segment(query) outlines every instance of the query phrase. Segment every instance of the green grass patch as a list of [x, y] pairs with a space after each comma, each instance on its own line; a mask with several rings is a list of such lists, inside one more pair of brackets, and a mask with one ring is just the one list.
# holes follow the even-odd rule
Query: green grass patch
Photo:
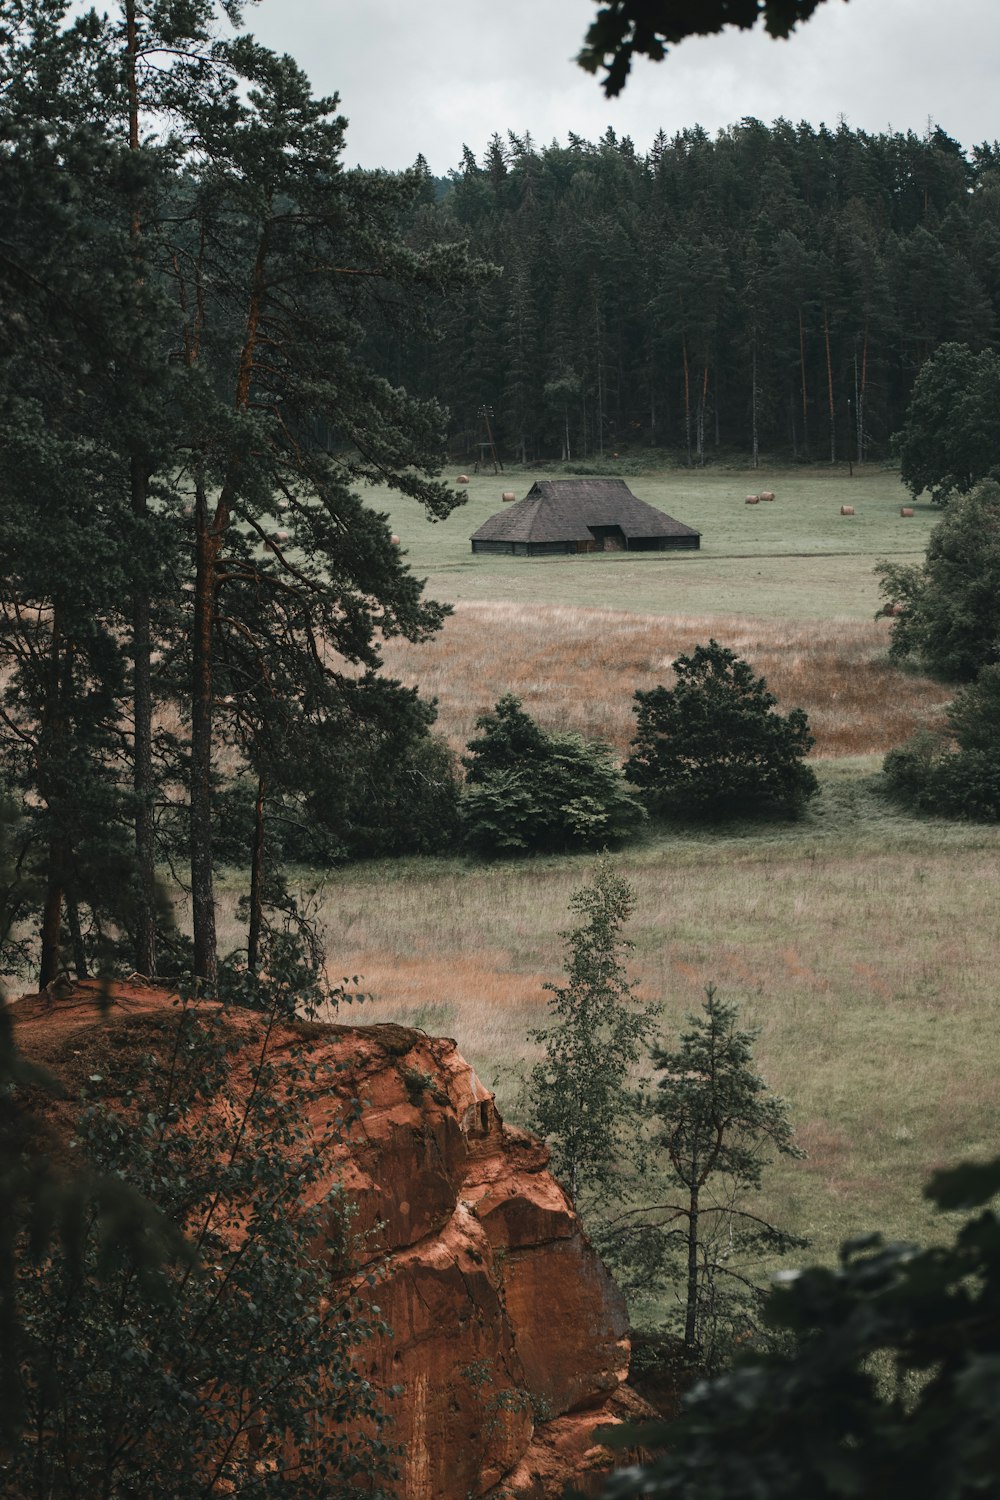
[[[532, 469], [470, 476], [467, 503], [442, 522], [430, 524], [415, 505], [383, 491], [369, 491], [370, 503], [388, 512], [414, 572], [428, 580], [428, 593], [443, 600], [497, 600], [625, 609], [642, 613], [734, 612], [784, 618], [864, 617], [873, 613], [880, 599], [871, 569], [878, 558], [919, 559], [940, 512], [928, 503], [917, 504], [913, 518], [900, 518], [900, 506], [914, 504], [895, 472], [867, 468], [850, 477], [846, 470], [675, 470], [622, 475], [638, 497], [702, 532], [701, 551], [689, 554], [597, 554], [541, 558], [472, 555], [469, 536], [502, 505], [501, 492], [512, 489], [521, 499], [537, 478], [566, 476]], [[773, 490], [776, 501], [746, 506], [745, 495]], [[855, 516], [840, 516], [843, 504], [854, 505]], [[456, 478], [459, 470], [450, 465], [447, 476]]]

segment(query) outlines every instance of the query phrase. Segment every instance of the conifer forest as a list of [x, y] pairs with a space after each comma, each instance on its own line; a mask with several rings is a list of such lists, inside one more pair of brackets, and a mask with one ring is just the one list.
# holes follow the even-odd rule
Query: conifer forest
[[940, 342], [956, 341], [977, 349], [994, 344], [1000, 307], [1000, 157], [995, 143], [967, 151], [942, 130], [877, 134], [747, 118], [713, 138], [698, 127], [656, 137], [646, 152], [610, 129], [595, 144], [576, 137], [546, 146], [512, 134], [494, 135], [481, 159], [468, 149], [449, 178], [428, 186], [412, 230], [421, 245], [443, 236], [465, 241], [505, 273], [452, 299], [438, 324], [436, 345], [382, 344], [385, 367], [411, 390], [434, 393], [452, 412], [454, 448], [475, 442], [479, 407], [491, 406], [502, 450], [524, 462], [560, 457], [578, 461], [636, 444], [670, 448], [699, 465], [719, 451], [778, 452], [805, 461], [884, 459], [902, 422], [916, 373]]

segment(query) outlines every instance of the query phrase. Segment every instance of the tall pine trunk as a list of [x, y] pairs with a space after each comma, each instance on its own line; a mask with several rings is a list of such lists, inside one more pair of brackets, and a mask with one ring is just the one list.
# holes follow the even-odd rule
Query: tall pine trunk
[[808, 401], [806, 367], [804, 343], [804, 330], [801, 306], [798, 310], [798, 320], [801, 388], [802, 413], [803, 423], [802, 427], [803, 447], [807, 455], [809, 448], [808, 427]]
[[60, 789], [63, 778], [59, 763], [64, 758], [67, 727], [65, 717], [64, 684], [68, 689], [70, 669], [68, 654], [64, 656], [61, 606], [53, 605], [45, 703], [39, 741], [39, 790], [48, 810], [49, 829], [44, 896], [40, 935], [40, 961], [38, 986], [41, 991], [62, 969], [62, 910], [70, 863], [71, 852], [60, 809]]
[[[208, 992], [214, 991], [217, 980], [217, 940], [215, 915], [211, 781], [212, 777], [214, 696], [213, 658], [219, 561], [242, 465], [239, 453], [229, 457], [226, 476], [211, 519], [203, 479], [199, 474], [196, 484], [196, 566], [192, 660], [190, 836], [194, 970]], [[253, 270], [244, 337], [238, 368], [233, 404], [239, 410], [248, 406], [266, 284], [265, 273], [269, 248], [269, 223], [264, 221]]]
[[756, 470], [759, 464], [758, 392], [757, 373], [758, 354], [756, 326], [753, 333], [752, 352], [752, 467]]
[[697, 1171], [694, 1175], [695, 1185], [690, 1188], [687, 1221], [687, 1274], [684, 1343], [690, 1349], [697, 1345], [697, 1327], [699, 1276], [698, 1254], [699, 1250], [699, 1192]]
[[[156, 941], [154, 786], [152, 754], [152, 696], [150, 602], [148, 581], [140, 568], [132, 599], [133, 710], [134, 716], [133, 777], [135, 849], [139, 896], [137, 907], [134, 961], [137, 971], [151, 978], [157, 972]], [[140, 150], [138, 79], [137, 74], [138, 40], [136, 0], [126, 0], [126, 75], [130, 151]], [[139, 520], [139, 530], [148, 513], [148, 470], [136, 454], [130, 460], [130, 494], [132, 514]], [[139, 276], [142, 269], [138, 266], [141, 219], [139, 200], [133, 193], [130, 212], [130, 238]]]
[[212, 660], [218, 556], [220, 536], [209, 516], [205, 485], [199, 477], [196, 486], [196, 570], [192, 648], [190, 838], [194, 973], [210, 993], [217, 981], [217, 947], [213, 876], [211, 787], [213, 710], [214, 706]]
[[260, 944], [263, 925], [264, 870], [265, 848], [265, 814], [266, 780], [261, 775], [258, 780], [251, 865], [251, 876], [247, 966], [250, 974], [257, 975], [260, 959]]
[[691, 422], [690, 375], [686, 337], [682, 336], [683, 371], [684, 381], [685, 440], [688, 466], [692, 465]]
[[856, 377], [857, 441], [858, 461], [861, 465], [864, 461], [864, 411], [867, 379], [869, 344], [869, 326], [866, 318], [864, 333], [860, 380]]
[[[154, 785], [152, 750], [153, 693], [152, 689], [150, 601], [148, 588], [141, 580], [132, 597], [133, 694], [134, 722], [133, 762], [134, 826], [139, 899], [137, 905], [135, 944], [135, 965], [138, 972], [148, 977], [155, 977], [157, 966], [156, 943]], [[145, 471], [137, 459], [132, 459], [132, 513], [141, 518], [147, 515], [147, 481]]]
[[834, 392], [832, 372], [832, 362], [827, 308], [824, 308], [823, 322], [828, 385], [828, 408], [830, 435], [830, 461], [833, 465], [836, 461], [836, 437]]

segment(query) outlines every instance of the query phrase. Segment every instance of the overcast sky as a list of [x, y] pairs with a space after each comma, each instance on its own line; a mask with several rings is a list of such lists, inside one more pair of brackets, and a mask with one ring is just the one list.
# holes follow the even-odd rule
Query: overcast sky
[[787, 42], [769, 40], [763, 33], [733, 33], [685, 42], [659, 64], [637, 61], [623, 96], [607, 102], [597, 81], [572, 62], [594, 10], [593, 0], [263, 0], [246, 12], [246, 23], [269, 47], [291, 53], [308, 73], [317, 92], [337, 92], [350, 122], [345, 164], [398, 169], [422, 153], [438, 176], [457, 166], [465, 142], [480, 156], [492, 132], [530, 133], [540, 145], [573, 132], [593, 141], [610, 125], [645, 151], [661, 126], [668, 134], [699, 123], [711, 132], [751, 114], [768, 123], [779, 116], [835, 126], [842, 116], [852, 128], [926, 131], [929, 117], [966, 146], [1000, 137], [1000, 0], [830, 0]]

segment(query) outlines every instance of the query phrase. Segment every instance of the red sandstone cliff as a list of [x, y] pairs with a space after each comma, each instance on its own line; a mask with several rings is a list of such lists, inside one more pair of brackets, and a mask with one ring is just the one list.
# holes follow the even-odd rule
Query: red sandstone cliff
[[[465, 1500], [469, 1496], [544, 1500], [606, 1465], [606, 1455], [593, 1444], [594, 1427], [638, 1410], [624, 1382], [629, 1352], [624, 1302], [585, 1237], [570, 1201], [546, 1168], [549, 1153], [539, 1141], [503, 1123], [489, 1094], [451, 1041], [394, 1026], [279, 1026], [272, 1040], [272, 1062], [298, 1048], [308, 1034], [313, 1058], [337, 1065], [335, 1086], [321, 1067], [314, 1082], [299, 1084], [303, 1118], [319, 1131], [352, 1095], [363, 1107], [330, 1165], [357, 1205], [357, 1225], [386, 1269], [371, 1294], [393, 1332], [368, 1359], [375, 1379], [403, 1391], [392, 1404], [393, 1440], [403, 1448], [401, 1500]], [[14, 1007], [20, 1048], [66, 1081], [69, 1095], [107, 1047], [109, 1028], [138, 1028], [172, 1003], [165, 993], [120, 986], [107, 1016], [96, 1015], [92, 988], [52, 1004], [29, 996]], [[255, 1021], [245, 1012], [234, 1012], [231, 1023], [251, 1033]], [[248, 1045], [245, 1064], [247, 1088], [255, 1050]]]

